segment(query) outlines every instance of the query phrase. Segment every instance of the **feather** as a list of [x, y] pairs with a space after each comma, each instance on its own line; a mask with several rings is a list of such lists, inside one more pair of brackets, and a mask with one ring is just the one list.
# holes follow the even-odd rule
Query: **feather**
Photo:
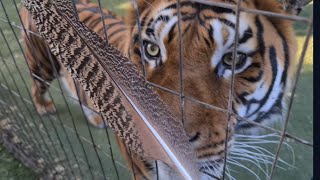
[[196, 166], [195, 156], [191, 145], [180, 121], [173, 117], [168, 108], [161, 100], [152, 87], [138, 71], [138, 70], [131, 61], [76, 19], [76, 15], [70, 0], [22, 0], [34, 19], [39, 31], [48, 43], [51, 51], [64, 66], [66, 66], [71, 75], [80, 83], [93, 101], [95, 105], [109, 125], [119, 136], [123, 138], [127, 146], [142, 157], [146, 157], [163, 161], [179, 171], [186, 179], [197, 179], [200, 177], [198, 169]]

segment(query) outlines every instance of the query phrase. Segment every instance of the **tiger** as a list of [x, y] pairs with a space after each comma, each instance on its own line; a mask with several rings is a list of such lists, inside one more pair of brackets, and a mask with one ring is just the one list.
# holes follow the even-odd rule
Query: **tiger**
[[[173, 114], [177, 117], [183, 117], [183, 125], [195, 152], [199, 170], [208, 172], [213, 176], [203, 173], [200, 179], [222, 178], [226, 155], [231, 152], [235, 143], [235, 133], [240, 132], [246, 134], [257, 134], [259, 128], [251, 123], [242, 120], [242, 118], [263, 125], [268, 125], [281, 121], [287, 108], [287, 96], [294, 74], [295, 60], [297, 49], [297, 45], [292, 21], [262, 14], [240, 12], [238, 32], [236, 32], [237, 13], [235, 9], [213, 6], [201, 1], [181, 0], [178, 7], [178, 0], [161, 1], [157, 0], [137, 0], [137, 9], [132, 5], [128, 11], [128, 16], [119, 22], [116, 27], [111, 25], [110, 18], [105, 21], [110, 31], [114, 28], [124, 29], [117, 39], [108, 36], [108, 41], [117, 48], [135, 64], [148, 81], [156, 85], [156, 91], [164, 102], [170, 107]], [[157, 164], [151, 159], [139, 157], [128, 149], [123, 141], [118, 136], [117, 140], [122, 153], [127, 159], [129, 165], [134, 173], [134, 179], [181, 179], [182, 177], [164, 163]], [[301, 9], [284, 8], [283, 3], [277, 0], [241, 0], [242, 8], [266, 11], [288, 15], [296, 15]], [[230, 89], [233, 78], [234, 82], [231, 109], [234, 115], [228, 116], [226, 112], [220, 109], [228, 109]], [[236, 7], [238, 0], [213, 0], [205, 2], [226, 3]], [[89, 16], [81, 19], [90, 29], [97, 31], [88, 22]], [[182, 97], [178, 94], [183, 91], [184, 109], [183, 114], [181, 110]], [[210, 109], [203, 104], [208, 104], [217, 108]], [[238, 33], [238, 44], [234, 43]], [[233, 55], [233, 50], [236, 45], [237, 51]], [[234, 63], [234, 77], [231, 71]], [[91, 20], [94, 25], [99, 22]], [[135, 17], [138, 11], [139, 17]], [[183, 87], [179, 84], [183, 81]], [[80, 5], [77, 6], [78, 13]], [[179, 69], [183, 69], [182, 74]]]
[[[26, 59], [32, 75], [33, 79], [31, 87], [31, 93], [33, 101], [37, 111], [41, 115], [56, 113], [56, 109], [52, 100], [48, 99], [46, 95], [52, 81], [55, 79], [59, 78], [70, 96], [74, 100], [80, 100], [83, 109], [87, 119], [93, 126], [102, 128], [106, 126], [102, 119], [101, 115], [98, 113], [93, 104], [79, 84], [73, 81], [72, 77], [68, 74], [67, 70], [57, 61], [54, 55], [50, 52], [44, 40], [39, 36], [35, 35], [35, 33], [39, 34], [35, 25], [32, 21], [31, 16], [25, 7], [20, 10], [20, 16], [22, 20], [22, 23], [26, 31], [21, 31], [21, 36], [23, 40]], [[124, 23], [122, 18], [111, 11], [104, 9], [102, 10], [103, 14], [104, 24], [101, 18], [101, 13], [98, 5], [87, 0], [81, 0], [76, 2], [76, 9], [78, 13], [79, 19], [94, 31], [103, 37], [107, 36], [108, 40], [116, 47], [119, 49], [123, 49], [123, 43], [120, 43], [119, 38], [125, 38], [127, 35], [127, 27]], [[106, 26], [106, 32], [103, 30]]]

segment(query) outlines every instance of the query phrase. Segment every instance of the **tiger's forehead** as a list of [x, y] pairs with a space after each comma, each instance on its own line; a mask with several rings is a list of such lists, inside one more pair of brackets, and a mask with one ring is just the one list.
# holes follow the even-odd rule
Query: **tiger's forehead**
[[[195, 23], [193, 22], [197, 21], [200, 26], [196, 26], [201, 28], [204, 27], [208, 29], [208, 31], [212, 31], [216, 28], [213, 25], [213, 21], [218, 20], [221, 24], [227, 28], [235, 28], [236, 18], [235, 12], [230, 9], [202, 4], [197, 2], [183, 1], [180, 3], [181, 19], [181, 24]], [[178, 10], [176, 2], [158, 1], [157, 4], [153, 4], [146, 10], [141, 14], [140, 19], [143, 32], [145, 33], [147, 38], [149, 37], [153, 37], [157, 40], [161, 40], [162, 36], [166, 35], [170, 31], [165, 29], [174, 28], [178, 22]], [[240, 34], [253, 22], [249, 20], [253, 17], [245, 13], [241, 13], [240, 18], [239, 30]], [[224, 38], [227, 33], [224, 32]], [[226, 30], [223, 27], [222, 30]], [[217, 27], [220, 28], [220, 26]]]
[[[225, 8], [212, 6], [195, 2], [188, 1], [184, 1], [180, 3], [180, 9], [183, 21], [198, 19], [202, 22], [209, 18], [211, 18], [215, 15], [217, 16], [222, 15], [222, 17], [225, 13], [230, 14], [236, 14], [233, 10]], [[166, 21], [165, 17], [166, 18], [177, 16], [178, 10], [177, 4], [176, 2], [172, 3], [165, 1], [159, 1], [155, 4], [150, 5], [148, 9], [141, 13], [140, 20], [142, 22], [142, 26], [150, 26], [155, 21], [159, 22], [158, 21], [162, 19]]]

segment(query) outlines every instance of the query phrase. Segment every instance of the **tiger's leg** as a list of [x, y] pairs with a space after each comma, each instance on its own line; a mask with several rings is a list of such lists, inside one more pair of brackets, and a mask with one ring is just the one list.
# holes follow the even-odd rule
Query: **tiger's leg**
[[27, 33], [27, 35], [23, 29], [21, 32], [21, 36], [23, 40], [24, 51], [29, 69], [33, 77], [32, 85], [31, 90], [32, 99], [36, 108], [37, 112], [41, 115], [57, 112], [52, 101], [48, 99], [45, 95], [48, 89], [50, 84], [56, 77], [54, 69], [59, 73], [60, 66], [56, 60], [54, 56], [52, 56], [47, 48], [47, 44], [45, 42], [41, 37], [37, 35], [37, 29], [29, 13], [26, 8], [21, 8], [20, 12], [20, 16], [22, 20], [22, 23], [25, 29], [35, 33]]
[[85, 115], [90, 124], [96, 127], [100, 128], [104, 128], [106, 127], [102, 117], [101, 116], [95, 109], [95, 108], [91, 100], [87, 95], [80, 84], [76, 83], [66, 70], [66, 68], [62, 66], [62, 74], [61, 79], [64, 85], [65, 89], [74, 101], [80, 101]]
[[105, 123], [101, 115], [93, 109], [91, 109], [95, 107], [94, 106], [90, 99], [87, 103], [87, 107], [86, 105], [82, 105], [82, 107], [89, 123], [96, 127], [101, 128], [105, 128], [107, 127], [107, 123]]
[[[31, 41], [31, 44], [24, 35], [25, 44], [26, 56], [30, 70], [32, 74], [33, 78], [31, 90], [32, 94], [32, 99], [35, 105], [37, 112], [41, 115], [43, 115], [56, 112], [56, 109], [52, 101], [47, 97], [46, 98], [46, 93], [51, 83], [56, 77], [54, 70], [55, 68], [58, 73], [60, 68], [60, 67], [55, 58], [45, 49], [46, 45], [40, 38], [30, 34], [29, 36]], [[53, 60], [54, 64], [52, 64], [50, 59], [51, 55], [53, 57], [52, 62]]]
[[[50, 113], [55, 113], [56, 111], [56, 109], [52, 101], [48, 99], [45, 95], [46, 91], [47, 92], [49, 85], [48, 85], [44, 82], [37, 80], [33, 80], [32, 85], [32, 98], [37, 111], [40, 115], [44, 115]], [[52, 81], [48, 82], [49, 83]]]

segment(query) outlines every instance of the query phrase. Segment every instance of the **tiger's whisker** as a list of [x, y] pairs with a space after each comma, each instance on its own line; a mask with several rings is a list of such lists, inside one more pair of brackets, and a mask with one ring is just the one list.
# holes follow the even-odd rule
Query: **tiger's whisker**
[[258, 179], [260, 180], [260, 177], [253, 171], [247, 167], [235, 160], [228, 160], [228, 163], [241, 167], [247, 170], [252, 174]]
[[232, 180], [237, 180], [231, 175], [230, 170], [228, 166], [226, 168], [226, 172], [225, 172], [229, 179]]
[[[246, 144], [242, 144], [240, 145], [241, 146], [235, 145], [234, 146], [233, 152], [239, 152], [241, 153], [246, 152], [253, 155], [253, 154], [258, 155], [261, 157], [265, 157], [271, 159], [273, 159], [274, 155], [274, 154], [263, 148], [258, 146], [253, 146]], [[290, 163], [285, 162], [282, 158], [277, 159], [282, 163], [286, 165], [292, 167], [290, 168], [294, 168], [294, 166], [289, 164]], [[243, 149], [241, 149], [241, 148], [245, 148], [243, 147], [250, 149], [250, 148], [255, 150], [259, 152], [260, 152], [260, 154], [254, 153], [254, 152]], [[237, 150], [238, 149], [240, 148], [238, 147], [240, 147], [241, 151]], [[293, 153], [294, 153], [292, 149], [291, 148], [292, 152]], [[262, 151], [264, 152], [261, 152]]]
[[247, 161], [254, 164], [255, 165], [266, 175], [268, 175], [265, 170], [261, 167], [259, 163], [255, 162], [254, 161], [247, 158], [238, 157], [232, 156], [234, 157], [231, 157], [227, 160], [231, 159], [232, 160], [242, 160]]
[[[246, 155], [247, 158], [252, 158], [252, 156], [255, 156], [256, 159], [259, 160], [262, 158], [259, 158], [259, 156], [256, 155], [260, 155], [260, 157], [263, 157], [270, 159], [270, 161], [267, 161], [267, 159], [262, 160], [262, 162], [269, 162], [267, 163], [272, 164], [272, 161], [274, 156], [267, 156], [263, 154], [259, 154], [250, 152], [249, 151], [245, 151], [246, 153], [239, 151], [241, 152], [236, 155], [240, 155], [242, 156]], [[283, 163], [288, 166], [293, 167], [293, 166], [289, 164], [284, 161], [279, 159], [279, 161]], [[234, 154], [237, 152], [233, 152], [230, 154]]]

